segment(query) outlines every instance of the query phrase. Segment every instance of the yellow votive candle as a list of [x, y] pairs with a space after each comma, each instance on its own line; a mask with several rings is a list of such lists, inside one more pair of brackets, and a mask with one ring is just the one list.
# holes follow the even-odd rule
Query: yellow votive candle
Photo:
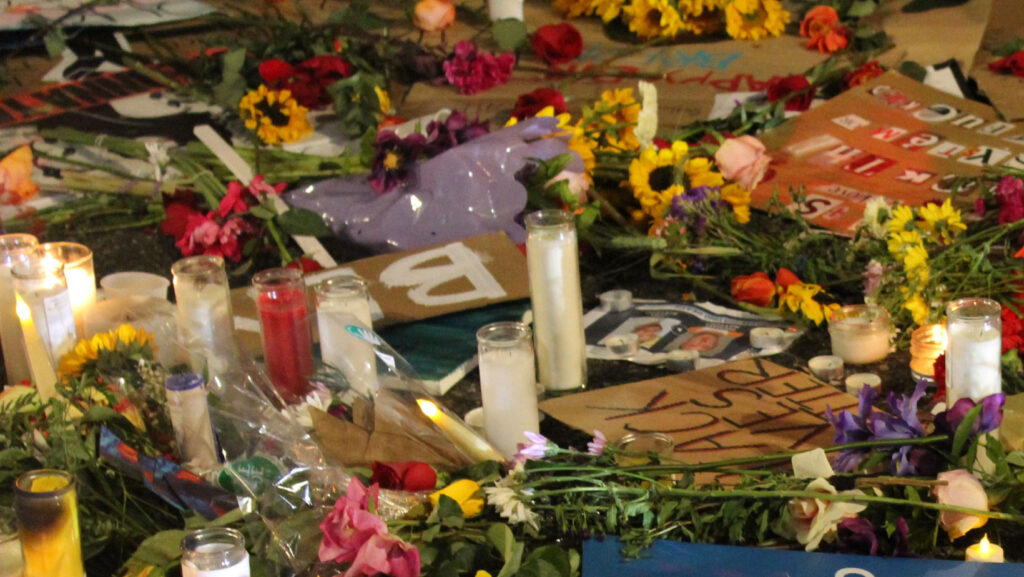
[[24, 562], [24, 577], [84, 577], [85, 573], [82, 560], [75, 485], [73, 477], [66, 472], [53, 470], [35, 470], [21, 475], [16, 482], [15, 507]]

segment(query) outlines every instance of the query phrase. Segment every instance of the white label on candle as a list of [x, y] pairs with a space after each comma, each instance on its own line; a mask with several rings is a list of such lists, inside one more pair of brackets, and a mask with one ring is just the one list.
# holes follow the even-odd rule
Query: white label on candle
[[585, 385], [585, 346], [582, 316], [582, 303], [576, 241], [574, 235], [565, 235], [534, 231], [527, 238], [527, 259], [532, 307], [539, 380], [548, 390], [570, 390]]
[[200, 570], [191, 565], [188, 561], [183, 561], [181, 567], [182, 573], [182, 577], [250, 577], [250, 566], [248, 553], [246, 553], [244, 559], [235, 565], [231, 567], [220, 569], [204, 570]]
[[67, 289], [60, 287], [45, 289], [23, 293], [22, 296], [31, 311], [33, 321], [53, 364], [57, 364], [63, 354], [71, 350], [75, 345], [76, 337], [75, 322]]
[[527, 349], [498, 349], [487, 351], [481, 355], [479, 363], [481, 392], [482, 396], [486, 437], [493, 445], [507, 457], [511, 457], [516, 453], [518, 444], [528, 442], [523, 432], [539, 432], [539, 424], [534, 359]]
[[993, 328], [978, 325], [953, 323], [949, 328], [949, 349], [947, 355], [947, 389], [948, 405], [952, 406], [960, 398], [970, 398], [977, 402], [987, 396], [1001, 392], [1001, 333]]

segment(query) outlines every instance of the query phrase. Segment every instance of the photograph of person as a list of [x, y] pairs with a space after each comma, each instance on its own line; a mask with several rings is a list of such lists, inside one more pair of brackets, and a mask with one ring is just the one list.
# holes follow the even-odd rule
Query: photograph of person
[[617, 327], [598, 343], [603, 345], [607, 338], [613, 335], [621, 335], [632, 333], [638, 335], [639, 347], [650, 348], [654, 345], [664, 336], [669, 333], [674, 326], [678, 325], [680, 321], [676, 319], [651, 317], [635, 317], [627, 320]]

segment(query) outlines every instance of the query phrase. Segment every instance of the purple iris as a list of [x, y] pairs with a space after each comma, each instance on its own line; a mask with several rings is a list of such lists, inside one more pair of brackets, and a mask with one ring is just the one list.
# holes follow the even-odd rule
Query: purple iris
[[[972, 425], [972, 433], [975, 435], [987, 433], [999, 427], [1002, 419], [1002, 407], [1005, 402], [1005, 395], [1000, 393], [984, 397], [981, 402], [982, 407], [981, 412]], [[962, 398], [946, 411], [937, 415], [935, 419], [936, 429], [951, 435], [955, 433], [962, 423], [968, 412], [978, 404], [969, 398]]]
[[904, 518], [900, 517], [895, 524], [895, 529], [891, 535], [886, 535], [885, 528], [878, 528], [869, 520], [858, 517], [841, 520], [837, 529], [837, 548], [840, 552], [864, 555], [902, 557], [910, 556], [907, 540], [909, 528]]
[[421, 155], [426, 144], [426, 139], [421, 134], [415, 133], [401, 139], [395, 132], [386, 130], [379, 132], [374, 143], [375, 153], [371, 166], [370, 185], [377, 194], [383, 194], [389, 192], [399, 185], [405, 183], [412, 175], [414, 166]]

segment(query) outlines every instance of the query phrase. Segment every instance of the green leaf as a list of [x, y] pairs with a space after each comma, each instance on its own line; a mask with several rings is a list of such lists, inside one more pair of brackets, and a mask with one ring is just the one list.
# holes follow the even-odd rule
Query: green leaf
[[980, 415], [983, 407], [980, 403], [967, 413], [955, 433], [953, 441], [952, 453], [955, 458], [959, 457], [962, 453], [964, 445], [973, 433], [972, 429], [975, 422]]
[[47, 54], [51, 57], [55, 57], [60, 56], [66, 45], [66, 39], [62, 31], [58, 28], [54, 28], [46, 33], [43, 39]]
[[527, 34], [525, 23], [520, 20], [509, 18], [511, 19], [502, 19], [494, 22], [492, 30], [495, 39], [500, 48], [505, 51], [514, 50], [526, 42]]
[[320, 215], [309, 210], [298, 208], [292, 208], [292, 209], [278, 216], [277, 221], [283, 231], [293, 236], [302, 235], [318, 237], [329, 236], [331, 232], [324, 222]]
[[230, 109], [235, 109], [248, 88], [241, 72], [245, 62], [246, 54], [245, 48], [233, 48], [223, 54], [222, 61], [221, 81], [213, 87], [213, 97], [216, 103]]
[[501, 554], [503, 560], [506, 564], [511, 559], [516, 541], [514, 536], [509, 526], [503, 523], [496, 523], [489, 528], [487, 532], [487, 539]]
[[439, 502], [436, 511], [441, 524], [448, 527], [459, 528], [463, 527], [465, 522], [461, 508], [455, 500], [446, 495], [440, 495]]
[[1007, 57], [1021, 50], [1024, 50], [1024, 39], [1017, 37], [993, 51], [994, 54], [1001, 57]]
[[253, 216], [265, 220], [272, 220], [277, 214], [273, 211], [266, 207], [261, 205], [257, 205], [250, 208], [249, 213]]
[[905, 76], [918, 81], [922, 82], [927, 74], [926, 69], [918, 63], [913, 61], [905, 61], [900, 64], [898, 71]]
[[859, 18], [867, 16], [875, 12], [878, 7], [877, 3], [873, 0], [859, 0], [854, 2], [846, 13], [845, 16], [852, 18]]
[[1006, 463], [1018, 467], [1024, 468], [1024, 452], [1020, 451], [1015, 451], [1008, 454], [1006, 458]]

